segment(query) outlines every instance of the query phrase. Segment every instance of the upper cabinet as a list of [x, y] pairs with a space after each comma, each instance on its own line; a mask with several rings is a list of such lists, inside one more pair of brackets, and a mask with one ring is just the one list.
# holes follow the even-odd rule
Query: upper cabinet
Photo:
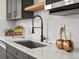
[[32, 5], [33, 5], [33, 0], [7, 0], [7, 19], [9, 20], [13, 20], [24, 19], [33, 18], [33, 12], [25, 11], [24, 12], [24, 8], [29, 6]]
[[50, 0], [51, 1], [53, 2], [48, 2], [48, 0], [45, 0], [45, 10], [49, 10], [50, 14], [57, 15], [70, 15], [79, 13], [78, 10], [79, 12], [79, 0], [52, 0], [54, 1]]

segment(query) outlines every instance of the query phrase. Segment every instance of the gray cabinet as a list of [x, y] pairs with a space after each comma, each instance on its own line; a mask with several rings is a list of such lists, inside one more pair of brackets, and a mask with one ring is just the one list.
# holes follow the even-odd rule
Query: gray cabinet
[[7, 45], [7, 59], [22, 59], [22, 52], [15, 48], [9, 45]]
[[8, 0], [7, 3], [8, 11], [8, 15], [7, 13], [8, 17], [8, 18], [12, 18], [12, 0]]
[[27, 59], [36, 59], [36, 58], [29, 55], [29, 58]]
[[10, 54], [8, 52], [7, 55], [7, 59], [18, 59], [16, 58]]
[[18, 50], [16, 55], [17, 59], [23, 59], [22, 56], [22, 52], [19, 50]]
[[0, 40], [0, 59], [6, 59], [6, 44], [4, 42]]
[[24, 8], [29, 6], [33, 4], [33, 0], [7, 0], [7, 17], [8, 15], [7, 19], [10, 20], [11, 20], [15, 19], [13, 20], [18, 19], [24, 19], [33, 18], [33, 12], [24, 11]]
[[16, 19], [21, 18], [21, 0], [7, 0], [7, 8], [8, 6], [7, 10], [8, 20]]
[[22, 59], [28, 59], [28, 54], [22, 53]]
[[22, 59], [36, 59], [36, 58], [29, 55], [25, 53], [22, 53]]
[[7, 45], [7, 51], [13, 55], [16, 56], [17, 54], [17, 49], [16, 49], [13, 47], [9, 45]]
[[6, 59], [6, 49], [4, 49], [1, 45], [0, 47], [0, 59]]
[[16, 18], [18, 16], [17, 13], [17, 0], [12, 0], [12, 18]]
[[13, 19], [17, 18], [18, 14], [17, 16], [17, 0], [9, 0], [7, 1], [8, 7], [8, 19]]
[[30, 55], [23, 52], [7, 44], [7, 59], [37, 59], [34, 57], [30, 56]]

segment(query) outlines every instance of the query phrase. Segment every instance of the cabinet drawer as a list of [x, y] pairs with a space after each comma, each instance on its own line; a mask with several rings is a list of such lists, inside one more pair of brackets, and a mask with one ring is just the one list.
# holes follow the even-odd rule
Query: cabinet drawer
[[29, 59], [36, 59], [36, 58], [29, 55]]
[[7, 54], [7, 59], [17, 59], [8, 53]]
[[28, 54], [22, 53], [22, 59], [29, 59], [29, 58]]
[[18, 50], [16, 56], [18, 59], [22, 59], [22, 52]]
[[15, 48], [9, 45], [7, 45], [7, 51], [13, 55], [16, 56], [18, 54], [18, 50]]
[[7, 51], [14, 56], [19, 59], [22, 59], [22, 52], [19, 50], [9, 45], [7, 45]]

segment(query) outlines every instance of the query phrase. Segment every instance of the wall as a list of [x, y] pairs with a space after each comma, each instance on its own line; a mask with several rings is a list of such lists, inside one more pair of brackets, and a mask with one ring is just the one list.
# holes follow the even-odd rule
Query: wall
[[[69, 38], [70, 35], [70, 31], [72, 33], [71, 37], [72, 35], [71, 39], [74, 41], [75, 45], [75, 46], [79, 47], [79, 35], [78, 37], [79, 33], [79, 25], [78, 27], [79, 23], [79, 14], [64, 16], [51, 15], [50, 16], [48, 11], [40, 10], [41, 11], [37, 11], [33, 14], [36, 15], [41, 15], [43, 19], [44, 25], [44, 35], [47, 39], [48, 43], [49, 42], [55, 43], [56, 41], [59, 37], [59, 31], [60, 27], [66, 25], [67, 36], [69, 40], [70, 36]], [[27, 38], [30, 34], [30, 38], [34, 38], [35, 39], [40, 40], [40, 29], [35, 29], [35, 34], [32, 34], [31, 31], [31, 22], [32, 20], [31, 19], [29, 20], [18, 21], [17, 23], [25, 26], [26, 27], [26, 31], [27, 35], [26, 34]], [[35, 21], [35, 26], [40, 26], [40, 21], [38, 20]], [[64, 36], [63, 37], [64, 39]]]
[[[68, 16], [57, 16], [57, 15], [49, 15], [48, 12], [45, 11], [38, 11], [34, 13], [37, 14], [41, 15], [44, 21], [45, 24], [47, 22], [48, 25], [48, 29], [46, 29], [46, 30], [48, 30], [48, 40], [52, 42], [56, 42], [56, 40], [59, 38], [59, 35], [58, 33], [61, 26], [63, 26], [66, 25], [67, 37], [68, 37], [68, 40], [70, 38], [70, 31], [72, 35], [71, 36], [72, 36], [71, 39], [73, 40], [76, 46], [79, 47], [78, 45], [79, 45], [79, 42], [78, 41], [79, 41], [79, 36], [78, 35], [79, 35], [79, 31], [78, 31], [79, 30], [79, 26], [78, 25], [79, 25], [79, 14], [75, 14], [75, 15], [68, 15]], [[44, 25], [44, 27], [47, 27], [47, 26]], [[63, 38], [65, 37], [63, 36]], [[44, 29], [45, 30], [45, 29]]]
[[4, 31], [9, 28], [13, 28], [16, 23], [15, 21], [7, 21], [6, 16], [6, 0], [0, 0], [0, 35], [4, 35]]
[[[50, 16], [48, 11], [47, 11], [42, 10], [40, 11], [35, 12], [35, 15], [38, 14], [42, 16], [44, 23], [44, 35], [47, 39], [48, 43], [49, 42], [55, 43], [56, 41], [59, 37], [59, 33], [60, 27], [66, 25], [67, 36], [69, 40], [70, 38], [70, 31], [71, 33], [71, 38], [74, 42], [75, 44], [75, 46], [79, 47], [79, 41], [78, 43], [79, 39], [79, 35], [78, 37], [79, 33], [78, 29], [79, 31], [79, 25], [78, 27], [79, 23], [79, 14], [72, 15], [64, 16], [51, 15]], [[35, 4], [37, 1], [38, 0], [35, 0]], [[64, 36], [63, 37], [64, 39]]]
[[[39, 41], [41, 41], [40, 37], [41, 39], [41, 28], [35, 28], [34, 31], [35, 33], [33, 35], [32, 30], [32, 19], [22, 19], [24, 20], [20, 20], [16, 22], [16, 26], [20, 25], [24, 27], [25, 29], [25, 37], [27, 38], [31, 38], [35, 39]], [[47, 38], [48, 37], [47, 30], [46, 30], [48, 25], [47, 24], [46, 18], [45, 17], [41, 17], [44, 19], [44, 37]], [[34, 19], [34, 27], [40, 27], [41, 25], [40, 17], [39, 19], [38, 17]], [[41, 16], [45, 16], [42, 14], [44, 13], [40, 11]], [[38, 14], [40, 12], [35, 12], [35, 14]], [[48, 12], [45, 11], [45, 14], [46, 12], [48, 16]]]
[[23, 35], [27, 38], [32, 38], [31, 27], [32, 29], [32, 19], [22, 19], [24, 20], [20, 20], [16, 22], [16, 26], [18, 26], [19, 25], [24, 27], [25, 29], [25, 33], [24, 34], [26, 35]]

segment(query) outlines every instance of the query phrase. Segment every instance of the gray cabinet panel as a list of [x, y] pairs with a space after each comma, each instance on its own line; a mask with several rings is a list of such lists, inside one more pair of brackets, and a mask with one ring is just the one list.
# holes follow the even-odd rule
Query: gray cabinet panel
[[29, 55], [29, 59], [36, 59], [36, 58]]
[[25, 53], [9, 45], [7, 45], [7, 59], [36, 59], [36, 58]]
[[7, 4], [7, 8], [8, 6], [7, 11], [8, 15], [7, 13], [8, 17], [7, 16], [8, 20], [12, 20], [15, 19], [13, 20], [18, 19], [24, 19], [33, 18], [33, 12], [24, 11], [24, 8], [29, 6], [32, 5], [33, 5], [33, 0], [6, 0], [8, 1]]
[[17, 0], [12, 0], [12, 18], [16, 18], [17, 14], [16, 15], [17, 11]]
[[7, 7], [8, 13], [7, 11], [8, 15], [7, 13], [8, 17], [8, 18], [12, 18], [12, 0], [7, 0]]
[[17, 53], [17, 49], [16, 49], [13, 47], [9, 45], [7, 45], [7, 51], [11, 53], [12, 55], [16, 56]]
[[19, 59], [23, 59], [22, 56], [22, 52], [18, 50], [17, 54], [16, 55], [17, 58]]
[[0, 58], [2, 59], [6, 59], [6, 50], [4, 48], [0, 46]]
[[28, 59], [28, 54], [22, 53], [22, 59]]
[[8, 18], [12, 19], [11, 18], [13, 19], [14, 18], [18, 15], [16, 14], [17, 12], [17, 0], [7, 0], [8, 2], [7, 1], [8, 6], [7, 4], [8, 10]]
[[17, 59], [8, 53], [7, 54], [7, 59]]
[[16, 58], [18, 59], [22, 59], [22, 52], [15, 48], [9, 45], [7, 45], [7, 54], [9, 52], [11, 54]]

